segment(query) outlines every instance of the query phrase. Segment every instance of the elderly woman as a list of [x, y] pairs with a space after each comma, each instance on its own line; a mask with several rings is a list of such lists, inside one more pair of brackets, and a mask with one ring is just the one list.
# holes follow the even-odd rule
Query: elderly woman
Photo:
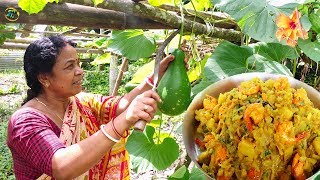
[[[24, 58], [24, 67], [27, 83], [30, 88], [24, 103], [11, 117], [8, 128], [8, 145], [11, 151], [14, 163], [14, 171], [17, 179], [47, 179], [52, 177], [56, 179], [129, 179], [129, 157], [125, 148], [125, 144], [129, 129], [139, 120], [150, 122], [153, 118], [160, 98], [157, 93], [151, 90], [150, 83], [144, 82], [129, 93], [121, 97], [105, 96], [81, 92], [83, 73], [74, 43], [59, 36], [52, 36], [43, 38], [32, 43], [26, 50]], [[160, 76], [161, 77], [174, 57], [170, 55], [161, 61]]]

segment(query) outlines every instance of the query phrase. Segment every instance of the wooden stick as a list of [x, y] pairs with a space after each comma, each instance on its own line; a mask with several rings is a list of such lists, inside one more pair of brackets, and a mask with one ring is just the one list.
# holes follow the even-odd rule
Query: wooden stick
[[113, 90], [112, 95], [113, 96], [114, 96], [118, 95], [118, 91], [121, 81], [123, 77], [123, 72], [124, 74], [126, 67], [127, 69], [128, 64], [128, 60], [127, 58], [123, 58], [121, 66], [120, 71], [118, 74], [118, 76]]

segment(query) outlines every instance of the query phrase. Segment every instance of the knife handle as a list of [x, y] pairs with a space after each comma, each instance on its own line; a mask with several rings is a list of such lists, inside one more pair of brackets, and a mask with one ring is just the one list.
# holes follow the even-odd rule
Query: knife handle
[[146, 124], [146, 121], [142, 120], [140, 120], [136, 122], [134, 126], [134, 128], [135, 130], [143, 132], [145, 128]]
[[[138, 120], [135, 124], [134, 126], [134, 130], [140, 131], [143, 132], [145, 128], [146, 125], [146, 121], [142, 120]], [[156, 92], [156, 85], [153, 81], [152, 88], [152, 90]]]

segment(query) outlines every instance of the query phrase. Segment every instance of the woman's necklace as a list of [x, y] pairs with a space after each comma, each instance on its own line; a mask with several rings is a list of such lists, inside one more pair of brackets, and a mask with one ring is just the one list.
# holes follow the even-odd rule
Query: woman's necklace
[[35, 98], [37, 101], [38, 102], [44, 106], [46, 107], [46, 108], [49, 112], [53, 112], [63, 123], [63, 119], [59, 116], [53, 111], [50, 110], [45, 103], [44, 103], [37, 98]]

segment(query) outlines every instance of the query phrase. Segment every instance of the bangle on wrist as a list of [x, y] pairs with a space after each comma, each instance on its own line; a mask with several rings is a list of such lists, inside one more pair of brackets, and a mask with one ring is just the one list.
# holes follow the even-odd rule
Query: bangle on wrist
[[146, 77], [145, 80], [146, 83], [152, 87], [154, 86], [154, 83], [152, 78], [150, 77]]
[[116, 129], [114, 123], [114, 117], [111, 121], [112, 124], [112, 128], [115, 133], [116, 134], [118, 134], [116, 135], [122, 138], [124, 138], [128, 137], [129, 134], [128, 131], [127, 129], [125, 133], [127, 134], [124, 136], [122, 136]]
[[120, 142], [121, 141], [114, 138], [106, 132], [105, 128], [105, 124], [102, 125], [100, 127], [101, 132], [107, 137], [107, 138], [116, 143]]

